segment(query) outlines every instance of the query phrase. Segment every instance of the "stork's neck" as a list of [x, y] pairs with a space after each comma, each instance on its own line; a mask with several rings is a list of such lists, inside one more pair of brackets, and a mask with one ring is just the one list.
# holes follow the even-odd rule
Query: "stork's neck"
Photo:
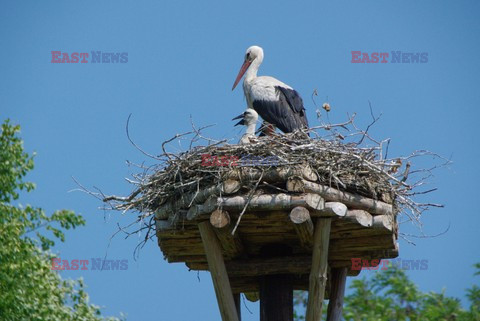
[[245, 134], [249, 136], [253, 136], [255, 135], [256, 123], [257, 122], [255, 122], [248, 124], [246, 127], [246, 132]]
[[245, 75], [245, 77], [244, 81], [248, 81], [247, 82], [257, 77], [257, 74], [259, 67], [261, 64], [263, 60], [263, 55], [261, 55], [252, 61], [252, 62]]

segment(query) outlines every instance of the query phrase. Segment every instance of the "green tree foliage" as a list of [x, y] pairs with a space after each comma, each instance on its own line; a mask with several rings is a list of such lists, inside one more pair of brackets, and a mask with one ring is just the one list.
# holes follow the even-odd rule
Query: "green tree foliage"
[[[50, 320], [55, 321], [82, 320], [86, 321], [95, 320], [104, 320], [98, 307], [89, 303], [89, 297], [85, 291], [82, 280], [62, 280], [59, 274], [51, 269], [51, 261], [53, 254], [49, 251], [54, 244], [54, 239], [65, 240], [64, 231], [84, 225], [85, 221], [82, 217], [69, 210], [59, 210], [49, 216], [40, 208], [28, 205], [24, 206], [12, 204], [18, 200], [20, 191], [30, 192], [35, 188], [34, 184], [23, 180], [27, 173], [32, 170], [34, 166], [33, 158], [23, 151], [23, 142], [18, 136], [20, 126], [12, 126], [8, 120], [2, 124], [0, 139], [0, 320]], [[115, 317], [107, 320], [117, 320]]]
[[[446, 296], [444, 290], [440, 293], [431, 292], [427, 293], [421, 292], [413, 282], [409, 280], [404, 270], [391, 264], [387, 270], [375, 272], [375, 275], [368, 279], [364, 278], [354, 280], [350, 286], [351, 293], [344, 298], [343, 319], [350, 321], [431, 321], [445, 320], [468, 321], [480, 321], [480, 286], [474, 285], [466, 290], [466, 296], [470, 304], [469, 309], [463, 309], [459, 299]], [[295, 321], [304, 320], [303, 314], [298, 311], [304, 309], [306, 305], [306, 292], [296, 291], [294, 297], [296, 308]], [[476, 271], [475, 275], [480, 275], [480, 263], [475, 265]], [[326, 300], [323, 311], [325, 316], [328, 302]]]

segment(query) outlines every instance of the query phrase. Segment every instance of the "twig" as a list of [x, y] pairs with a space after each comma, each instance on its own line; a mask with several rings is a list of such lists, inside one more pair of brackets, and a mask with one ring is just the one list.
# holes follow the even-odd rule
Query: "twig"
[[238, 218], [235, 226], [231, 233], [233, 236], [235, 233], [235, 232], [239, 225], [242, 217], [248, 207], [255, 192], [259, 184], [263, 178], [264, 172], [264, 170], [262, 170], [261, 174], [255, 185], [251, 190], [248, 197], [247, 201]]
[[151, 158], [158, 160], [161, 160], [155, 156], [150, 154], [146, 152], [137, 145], [133, 141], [130, 137], [129, 132], [129, 122], [132, 115], [133, 114], [129, 114], [126, 125], [126, 134], [129, 141], [133, 146], [143, 154]]

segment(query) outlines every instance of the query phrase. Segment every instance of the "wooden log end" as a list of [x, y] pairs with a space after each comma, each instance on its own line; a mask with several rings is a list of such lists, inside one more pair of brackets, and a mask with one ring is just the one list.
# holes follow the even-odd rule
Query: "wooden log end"
[[305, 186], [304, 182], [301, 178], [297, 177], [292, 177], [288, 179], [286, 185], [287, 190], [291, 192], [304, 192], [305, 190]]
[[219, 209], [215, 209], [210, 216], [210, 222], [213, 227], [221, 229], [227, 227], [230, 223], [230, 217], [228, 212], [224, 210]]
[[241, 184], [238, 180], [228, 179], [222, 183], [222, 190], [224, 194], [231, 194], [235, 193], [240, 190], [241, 186]]
[[298, 207], [293, 208], [290, 213], [289, 216], [290, 220], [295, 224], [301, 224], [309, 220], [311, 220], [309, 210], [304, 207], [300, 206], [296, 206]]
[[393, 215], [376, 215], [378, 216], [373, 216], [373, 218], [372, 227], [376, 229], [388, 231], [393, 231], [393, 227], [395, 223], [394, 221], [395, 219]]
[[187, 213], [186, 218], [187, 216], [187, 220], [191, 220], [194, 219], [199, 211], [198, 207], [201, 205], [193, 205], [188, 209]]
[[325, 204], [324, 200], [320, 195], [312, 193], [310, 193], [305, 195], [305, 201], [307, 206], [314, 210], [319, 211], [323, 210], [325, 206]]
[[333, 216], [344, 217], [347, 213], [348, 208], [347, 207], [345, 204], [338, 202], [326, 202], [324, 211], [331, 213]]
[[357, 224], [366, 227], [371, 227], [373, 222], [373, 220], [372, 215], [368, 212], [364, 210], [348, 210], [346, 215], [343, 219]]
[[202, 215], [211, 213], [217, 208], [218, 198], [215, 196], [211, 196], [202, 204], [196, 204], [191, 206], [188, 210], [186, 216], [188, 221], [189, 220], [193, 220], [198, 218]]
[[318, 176], [317, 175], [312, 169], [310, 166], [303, 166], [301, 170], [303, 178], [304, 178], [310, 181], [315, 182], [318, 180]]
[[309, 211], [305, 207], [297, 206], [291, 210], [289, 216], [290, 220], [294, 223], [295, 230], [300, 240], [301, 245], [305, 248], [310, 249], [313, 244], [313, 236], [314, 228], [313, 223], [311, 219]]

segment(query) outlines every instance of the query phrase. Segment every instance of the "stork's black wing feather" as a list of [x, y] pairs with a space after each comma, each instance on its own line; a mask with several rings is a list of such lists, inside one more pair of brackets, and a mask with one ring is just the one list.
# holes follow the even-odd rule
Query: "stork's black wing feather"
[[279, 100], [275, 101], [259, 100], [255, 100], [253, 103], [253, 107], [256, 112], [261, 116], [263, 120], [275, 126], [285, 133], [294, 132], [296, 123], [292, 113], [289, 109], [288, 105], [285, 107], [285, 103]]
[[263, 120], [275, 126], [285, 133], [289, 133], [302, 128], [308, 127], [308, 123], [303, 105], [302, 99], [296, 91], [292, 89], [288, 89], [278, 86], [275, 87], [279, 94], [279, 100], [270, 101], [268, 100], [255, 100], [252, 102], [254, 110], [261, 116]]
[[308, 128], [308, 121], [306, 117], [306, 114], [302, 98], [296, 90], [283, 87], [279, 86], [274, 87], [281, 93], [280, 96], [284, 95], [283, 96], [290, 107], [294, 113], [298, 128], [304, 127]]

